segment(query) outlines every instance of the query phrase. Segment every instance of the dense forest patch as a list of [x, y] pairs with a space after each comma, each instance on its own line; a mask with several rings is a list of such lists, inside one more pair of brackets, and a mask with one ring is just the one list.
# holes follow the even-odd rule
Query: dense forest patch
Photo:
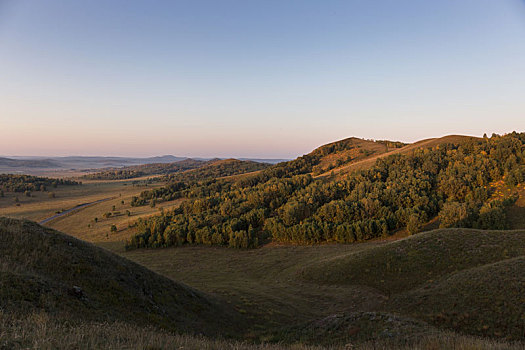
[[9, 192], [41, 191], [45, 191], [50, 188], [55, 188], [60, 185], [78, 185], [82, 183], [70, 180], [49, 178], [26, 175], [0, 174], [0, 191]]

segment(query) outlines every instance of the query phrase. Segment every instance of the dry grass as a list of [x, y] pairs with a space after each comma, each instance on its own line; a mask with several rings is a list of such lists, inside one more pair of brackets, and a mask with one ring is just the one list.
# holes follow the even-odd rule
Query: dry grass
[[295, 345], [290, 346], [268, 345], [253, 345], [241, 342], [211, 339], [200, 336], [180, 335], [171, 333], [152, 327], [143, 327], [122, 322], [103, 322], [99, 323], [91, 322], [60, 322], [44, 313], [38, 313], [32, 314], [25, 318], [16, 318], [0, 311], [0, 349], [116, 349], [196, 349], [267, 350], [291, 349], [302, 350], [315, 350], [321, 348], [313, 346]]
[[437, 350], [442, 349], [471, 350], [501, 350], [524, 349], [523, 345], [493, 341], [471, 337], [462, 336], [451, 333], [441, 333], [423, 337], [406, 344], [395, 344], [387, 342], [372, 342], [359, 345], [346, 344], [336, 347], [324, 347], [299, 344], [288, 345], [284, 344], [252, 344], [244, 342], [220, 340], [207, 338], [200, 336], [177, 335], [151, 327], [143, 327], [121, 322], [83, 323], [59, 322], [43, 312], [32, 314], [25, 318], [17, 318], [0, 311], [0, 349], [163, 349], [214, 350], [219, 349], [230, 350], [303, 350], [340, 349], [384, 350], [391, 349]]
[[[159, 203], [154, 209], [149, 206], [130, 207], [131, 198], [145, 190], [162, 186], [161, 182], [146, 186], [133, 186], [132, 182], [138, 179], [130, 180], [100, 181], [93, 180], [84, 182], [79, 186], [61, 186], [53, 191], [57, 198], [49, 198], [49, 192], [33, 192], [31, 197], [26, 197], [22, 194], [6, 193], [6, 197], [0, 199], [0, 216], [27, 219], [38, 222], [54, 215], [59, 211], [69, 209], [84, 203], [94, 202], [103, 199], [110, 198], [110, 200], [88, 206], [46, 223], [47, 226], [91, 242], [116, 241], [124, 240], [130, 237], [134, 232], [128, 228], [139, 218], [157, 214], [162, 208], [167, 209], [180, 205], [181, 200]], [[110, 232], [111, 225], [116, 225], [118, 230], [115, 234]], [[104, 218], [103, 215], [108, 212], [117, 213], [109, 218]], [[20, 199], [20, 206], [15, 206], [14, 196]], [[127, 210], [131, 212], [130, 216], [125, 215]], [[96, 223], [95, 218], [99, 219]]]

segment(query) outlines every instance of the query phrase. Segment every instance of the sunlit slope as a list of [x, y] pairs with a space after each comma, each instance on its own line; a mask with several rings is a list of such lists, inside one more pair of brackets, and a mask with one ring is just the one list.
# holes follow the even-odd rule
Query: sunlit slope
[[148, 270], [141, 266], [98, 247], [28, 221], [0, 218], [0, 310], [18, 315], [26, 313], [43, 312], [54, 317], [72, 322], [83, 321], [123, 321], [145, 325], [159, 326], [173, 331], [209, 334], [226, 334], [234, 332], [237, 324], [237, 314], [201, 293]]
[[423, 140], [397, 148], [382, 152], [373, 153], [363, 159], [357, 159], [353, 161], [346, 162], [343, 164], [319, 175], [320, 176], [325, 176], [333, 174], [339, 175], [343, 175], [346, 173], [359, 170], [366, 169], [374, 165], [377, 159], [397, 154], [408, 154], [417, 149], [424, 148], [432, 148], [447, 143], [458, 144], [475, 138], [475, 137], [459, 135], [450, 135], [442, 137]]

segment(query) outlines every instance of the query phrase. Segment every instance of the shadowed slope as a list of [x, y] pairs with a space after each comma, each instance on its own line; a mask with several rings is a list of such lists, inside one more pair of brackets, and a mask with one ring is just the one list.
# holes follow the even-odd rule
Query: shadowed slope
[[71, 321], [122, 321], [159, 326], [175, 331], [208, 334], [234, 334], [237, 324], [237, 314], [201, 293], [150, 271], [143, 267], [98, 247], [28, 221], [0, 218], [0, 306], [4, 311], [17, 314], [30, 313], [40, 310], [59, 319]]
[[347, 254], [327, 259], [317, 264], [305, 267], [301, 274], [305, 279], [323, 284], [335, 284], [350, 285], [354, 284], [365, 285], [376, 288], [388, 294], [408, 291], [427, 282], [458, 271], [488, 264], [514, 257], [525, 255], [525, 231], [488, 231], [469, 229], [441, 229], [423, 233], [401, 240], [387, 243], [353, 254]]
[[523, 339], [525, 335], [525, 255], [511, 259], [508, 259], [494, 263], [458, 272], [422, 287], [396, 297], [388, 304], [390, 309], [430, 322], [436, 325], [475, 335], [500, 337], [504, 336], [509, 339]]

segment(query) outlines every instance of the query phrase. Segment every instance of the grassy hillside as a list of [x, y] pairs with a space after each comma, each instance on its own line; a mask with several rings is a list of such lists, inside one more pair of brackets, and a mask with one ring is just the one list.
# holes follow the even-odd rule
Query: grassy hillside
[[[319, 344], [341, 348], [348, 344], [357, 349], [428, 349], [447, 348], [520, 349], [523, 345], [462, 336], [454, 332], [518, 340], [523, 340], [522, 330], [525, 241], [525, 231], [485, 231], [450, 229], [433, 231], [395, 242], [374, 242], [352, 245], [296, 246], [269, 246], [254, 250], [194, 247], [122, 252], [125, 256], [172, 279], [158, 275], [135, 263], [102, 249], [27, 221], [1, 218], [0, 223], [0, 346], [11, 348], [131, 348], [242, 349], [318, 349], [304, 344]], [[300, 343], [304, 345], [252, 345], [235, 341], [213, 340], [210, 336], [232, 336], [251, 341], [284, 341], [288, 344]], [[203, 334], [208, 337], [176, 335], [181, 332]]]
[[493, 263], [468, 269], [463, 269], [416, 289], [393, 298], [388, 307], [392, 310], [424, 320], [437, 326], [447, 328], [465, 333], [483, 336], [504, 337], [508, 339], [523, 339], [525, 335], [525, 254], [512, 259], [507, 259]]
[[19, 315], [41, 312], [60, 320], [74, 323], [78, 321], [119, 321], [160, 327], [177, 332], [186, 332], [213, 335], [219, 334], [227, 335], [237, 332], [240, 318], [238, 314], [211, 298], [186, 286], [154, 273], [139, 265], [100, 248], [30, 222], [4, 218], [0, 218], [0, 308], [4, 313]]
[[315, 176], [325, 173], [329, 173], [333, 170], [345, 165], [352, 164], [358, 162], [362, 162], [368, 159], [374, 158], [386, 153], [391, 152], [396, 149], [401, 148], [407, 144], [399, 142], [366, 140], [352, 137], [324, 145], [311, 152], [306, 157], [319, 158], [318, 162], [312, 168], [312, 174]]
[[177, 335], [149, 327], [142, 327], [119, 322], [109, 323], [82, 323], [77, 325], [59, 323], [45, 315], [39, 314], [34, 314], [25, 319], [6, 317], [0, 310], [0, 347], [8, 349], [134, 349], [145, 349], [228, 350], [314, 350], [331, 349], [392, 350], [406, 349], [417, 350], [450, 349], [470, 350], [474, 349], [495, 350], [501, 350], [524, 349], [518, 344], [500, 342], [448, 333], [435, 334], [421, 337], [404, 345], [394, 344], [388, 341], [369, 342], [357, 345], [350, 343], [346, 346], [334, 346], [330, 347], [312, 346], [301, 344], [288, 345], [282, 344], [254, 344], [238, 341], [229, 341], [206, 338], [201, 336]]
[[403, 315], [456, 331], [476, 335], [485, 335], [523, 340], [525, 321], [525, 231], [485, 231], [462, 229], [447, 229], [427, 232], [395, 242], [391, 242], [365, 250], [327, 258], [304, 268], [299, 274], [310, 283], [335, 286], [344, 285], [359, 285], [371, 287], [384, 293], [388, 298], [383, 307], [387, 311]]
[[327, 259], [313, 266], [305, 267], [302, 276], [307, 280], [323, 284], [360, 284], [370, 286], [390, 295], [410, 290], [429, 282], [458, 271], [493, 263], [506, 259], [525, 255], [525, 231], [484, 231], [469, 229], [440, 229], [419, 234], [401, 240], [390, 242], [356, 253], [352, 253]]
[[[398, 241], [386, 242], [371, 242], [349, 245], [288, 246], [268, 245], [258, 249], [238, 250], [215, 247], [191, 247], [154, 250], [137, 250], [122, 252], [125, 256], [158, 272], [210, 293], [220, 295], [257, 324], [252, 333], [261, 339], [284, 340], [326, 345], [351, 343], [362, 344], [371, 341], [395, 344], [409, 343], [444, 332], [451, 331], [466, 334], [524, 341], [525, 336], [519, 332], [523, 324], [523, 283], [525, 276], [522, 262], [525, 255], [525, 231], [488, 231], [465, 229], [441, 229], [416, 235]], [[489, 340], [480, 348], [489, 348]]]

